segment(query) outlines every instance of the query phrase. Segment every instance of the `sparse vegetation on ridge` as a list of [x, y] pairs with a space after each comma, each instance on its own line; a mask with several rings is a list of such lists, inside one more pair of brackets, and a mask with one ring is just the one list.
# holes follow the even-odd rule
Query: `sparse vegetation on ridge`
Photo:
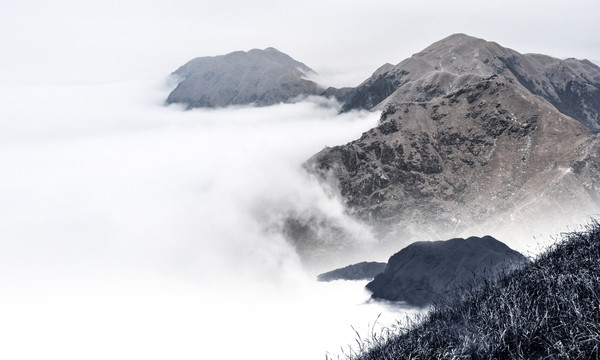
[[600, 359], [600, 223], [594, 222], [583, 231], [569, 233], [531, 263], [493, 282], [483, 282], [479, 288], [469, 290], [442, 304], [436, 304], [428, 314], [408, 327], [373, 336], [368, 339], [359, 339], [359, 352], [347, 354], [347, 358], [355, 360], [388, 359]]

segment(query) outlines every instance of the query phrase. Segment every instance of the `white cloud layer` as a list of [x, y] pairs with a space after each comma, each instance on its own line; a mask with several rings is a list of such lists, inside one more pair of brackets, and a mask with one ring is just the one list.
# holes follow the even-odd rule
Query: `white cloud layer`
[[[89, 359], [240, 358], [297, 358], [318, 357], [354, 340], [350, 324], [363, 328], [383, 310], [380, 305], [362, 305], [369, 298], [361, 283], [318, 284], [302, 264], [293, 247], [276, 231], [269, 231], [289, 211], [300, 213], [318, 209], [357, 229], [361, 227], [343, 215], [341, 204], [301, 170], [301, 163], [328, 144], [346, 143], [377, 123], [378, 114], [365, 113], [338, 114], [336, 104], [322, 100], [270, 107], [188, 111], [161, 105], [167, 89], [149, 82], [123, 82], [98, 85], [72, 85], [1, 87], [2, 102], [0, 157], [0, 234], [0, 336], [5, 340], [0, 352], [1, 358], [20, 359]], [[366, 243], [370, 240], [368, 230], [363, 230]]]

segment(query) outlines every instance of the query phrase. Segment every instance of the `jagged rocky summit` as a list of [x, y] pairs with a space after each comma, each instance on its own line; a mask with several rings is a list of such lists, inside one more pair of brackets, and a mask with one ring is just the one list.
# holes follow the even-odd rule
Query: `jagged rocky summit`
[[304, 78], [315, 73], [308, 66], [273, 48], [262, 49], [254, 49], [247, 52], [239, 51], [224, 55], [212, 57], [200, 57], [192, 60], [182, 66], [172, 74], [181, 80], [176, 88], [172, 91], [166, 100], [168, 104], [175, 103], [185, 104], [188, 108], [205, 107], [225, 107], [231, 105], [248, 105], [265, 106], [279, 103], [293, 102], [297, 99], [311, 95], [321, 95], [326, 91], [314, 82]]
[[527, 258], [491, 236], [480, 237], [458, 238], [445, 241], [420, 241], [410, 245], [390, 257], [387, 266], [383, 272], [375, 277], [366, 287], [372, 292], [372, 298], [403, 302], [411, 306], [424, 307], [443, 300], [450, 294], [466, 289], [470, 286], [474, 286], [483, 279], [490, 281], [496, 277], [528, 262]]
[[387, 264], [379, 262], [363, 262], [351, 265], [324, 273], [318, 275], [316, 280], [325, 282], [337, 280], [372, 280], [377, 275], [383, 272]]
[[595, 133], [600, 132], [600, 67], [587, 60], [567, 59], [563, 60], [540, 54], [521, 54], [511, 49], [503, 47], [496, 43], [462, 34], [454, 34], [433, 44], [396, 65], [386, 64], [379, 69], [369, 78], [346, 95], [344, 109], [360, 108], [385, 110], [388, 105], [411, 102], [427, 102], [455, 91], [461, 86], [477, 82], [482, 78], [498, 75], [521, 88], [553, 105], [558, 111], [579, 121]]
[[[515, 242], [519, 239], [535, 241], [532, 237], [557, 225], [585, 221], [586, 217], [600, 212], [600, 138], [592, 132], [597, 121], [592, 102], [585, 106], [588, 121], [578, 120], [562, 112], [541, 94], [558, 94], [574, 86], [584, 88], [591, 92], [574, 91], [571, 95], [586, 94], [593, 97], [600, 71], [595, 65], [573, 60], [563, 61], [540, 55], [524, 56], [495, 44], [463, 35], [454, 35], [433, 45], [395, 66], [385, 65], [374, 76], [349, 93], [346, 104], [384, 109], [378, 126], [363, 133], [360, 138], [344, 145], [326, 148], [308, 160], [304, 166], [339, 191], [349, 214], [374, 230], [384, 242], [396, 243], [401, 239], [404, 244], [421, 239], [449, 238], [484, 232]], [[353, 234], [334, 228], [331, 233], [338, 238], [350, 238]], [[547, 72], [559, 68], [553, 75]], [[584, 103], [587, 95], [578, 99]]]

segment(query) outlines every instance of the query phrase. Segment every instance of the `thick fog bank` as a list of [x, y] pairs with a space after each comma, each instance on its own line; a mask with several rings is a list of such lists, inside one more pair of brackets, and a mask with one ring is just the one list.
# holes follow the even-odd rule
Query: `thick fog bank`
[[[324, 147], [347, 143], [377, 124], [379, 113], [359, 112], [339, 114], [339, 103], [321, 98], [264, 108], [236, 107], [227, 109], [185, 111], [179, 106], [163, 106], [170, 87], [149, 80], [88, 85], [0, 87], [0, 275], [0, 336], [5, 340], [0, 357], [12, 359], [106, 359], [223, 358], [302, 359], [322, 357], [326, 351], [336, 354], [341, 346], [354, 342], [353, 325], [363, 336], [370, 331], [381, 312], [376, 328], [389, 325], [407, 312], [371, 302], [362, 282], [316, 283], [316, 270], [305, 257], [318, 253], [320, 270], [329, 270], [355, 261], [384, 260], [408, 242], [399, 238], [396, 246], [372, 256], [378, 242], [369, 229], [348, 216], [334, 189], [320, 183], [303, 169], [301, 164]], [[291, 217], [319, 220], [320, 215], [352, 236], [332, 245], [324, 235], [303, 254], [284, 235], [286, 221]], [[545, 244], [528, 225], [508, 231], [506, 237], [478, 227], [465, 236], [490, 234], [522, 251]], [[345, 258], [330, 249], [349, 247], [362, 250], [359, 257]]]
[[242, 108], [185, 111], [162, 103], [168, 89], [155, 84], [133, 82], [87, 86], [32, 86], [1, 88], [0, 201], [0, 313], [1, 357], [13, 359], [59, 358], [64, 359], [151, 359], [244, 358], [314, 358], [355, 340], [351, 325], [366, 330], [383, 310], [386, 314], [379, 322], [393, 323], [395, 314], [376, 304], [365, 305], [369, 295], [358, 282], [316, 283], [291, 245], [281, 236], [279, 222], [287, 213], [324, 212], [353, 228], [363, 230], [365, 245], [372, 241], [369, 231], [345, 216], [341, 203], [301, 169], [302, 162], [325, 146], [348, 142], [376, 124], [379, 113], [352, 113], [338, 116], [338, 104], [322, 99], [265, 108]]

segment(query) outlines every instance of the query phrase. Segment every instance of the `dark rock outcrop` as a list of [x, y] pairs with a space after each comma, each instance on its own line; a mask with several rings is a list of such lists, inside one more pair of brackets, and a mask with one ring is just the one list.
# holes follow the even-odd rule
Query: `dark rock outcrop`
[[476, 82], [482, 77], [498, 75], [514, 83], [553, 105], [562, 113], [578, 120], [595, 133], [600, 132], [600, 67], [587, 60], [566, 59], [562, 60], [545, 55], [533, 54], [522, 54], [494, 43], [462, 34], [455, 34], [435, 43], [418, 53], [394, 66], [387, 64], [376, 71], [371, 77], [348, 93], [345, 98], [344, 110], [359, 108], [384, 110], [388, 105], [410, 102], [426, 102], [450, 93], [460, 86]]
[[412, 306], [422, 307], [444, 299], [449, 294], [474, 285], [482, 279], [492, 279], [503, 272], [508, 271], [528, 261], [524, 256], [490, 236], [481, 237], [457, 238], [445, 241], [423, 242], [413, 243], [392, 256], [383, 272], [366, 286], [372, 293], [373, 298], [405, 302]]
[[386, 267], [386, 263], [376, 262], [363, 262], [351, 265], [321, 274], [317, 276], [317, 281], [351, 280], [372, 280], [377, 275], [383, 272]]
[[[283, 102], [293, 102], [299, 98], [311, 95], [321, 95], [325, 91], [318, 85], [304, 77], [315, 73], [308, 66], [273, 48], [268, 48], [264, 50], [254, 49], [247, 52], [240, 51], [220, 56], [195, 58], [176, 70], [173, 74], [181, 80], [178, 85], [167, 98], [167, 103], [178, 103], [185, 104], [188, 108], [203, 107], [223, 107], [231, 105], [248, 105], [265, 106]], [[330, 93], [338, 96], [342, 93], [331, 88]]]

